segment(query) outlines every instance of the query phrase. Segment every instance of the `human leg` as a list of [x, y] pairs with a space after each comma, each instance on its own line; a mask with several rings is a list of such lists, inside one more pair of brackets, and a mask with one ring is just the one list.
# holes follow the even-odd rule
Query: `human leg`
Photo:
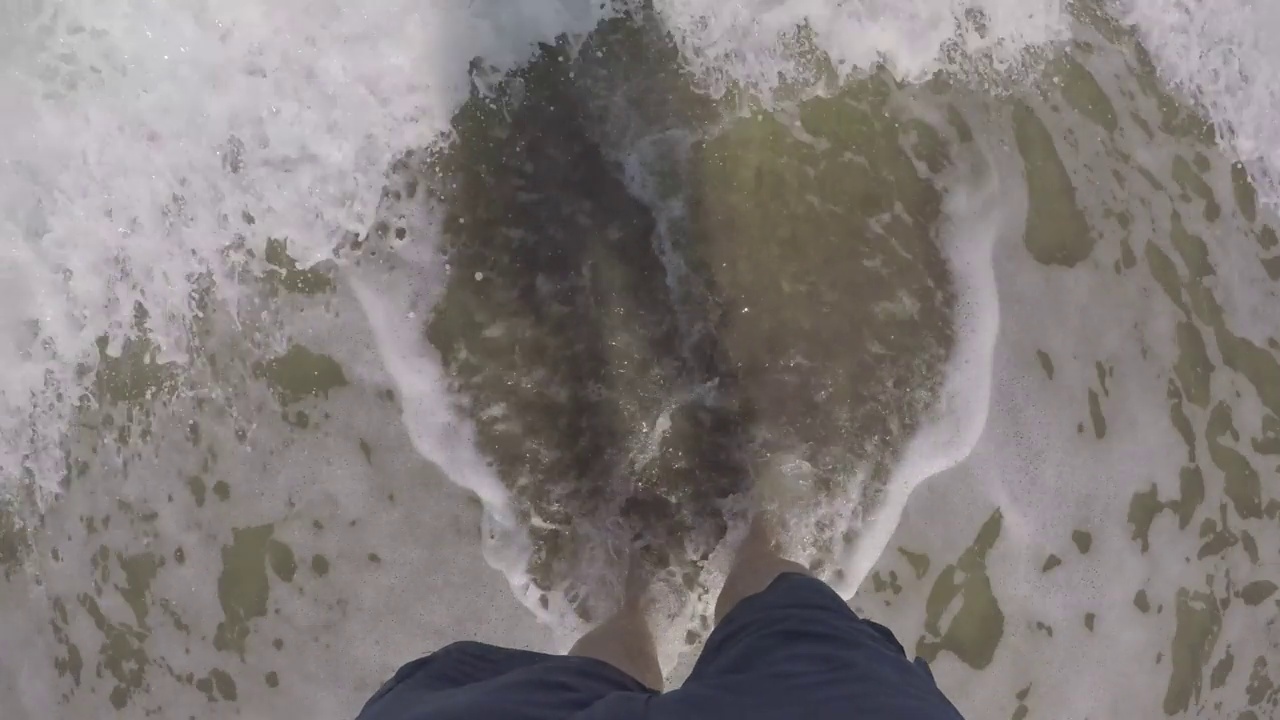
[[908, 717], [923, 720], [962, 720], [959, 714], [937, 687], [925, 664], [909, 660], [889, 629], [857, 617], [841, 596], [801, 565], [783, 558], [777, 548], [770, 511], [759, 513], [742, 543], [716, 605], [716, 626], [688, 680], [679, 690], [651, 699], [652, 716], [693, 717], [733, 717], [766, 720], [801, 717], [817, 720], [836, 720], [853, 716], [873, 718]]
[[633, 557], [626, 581], [622, 606], [615, 614], [580, 638], [569, 651], [569, 656], [588, 657], [600, 660], [626, 673], [652, 690], [661, 691], [663, 687], [663, 675], [657, 658], [655, 645], [646, 617], [644, 599], [648, 587], [647, 578], [637, 555]]
[[663, 686], [663, 677], [657, 658], [653, 639], [648, 626], [641, 603], [629, 600], [617, 613], [579, 639], [571, 649], [568, 655], [598, 659], [624, 672], [650, 689], [660, 691]]
[[772, 523], [763, 513], [757, 515], [737, 552], [734, 562], [716, 603], [715, 620], [717, 624], [744, 599], [767, 589], [780, 574], [787, 573], [809, 574], [807, 568], [795, 562], [787, 560], [779, 554]]

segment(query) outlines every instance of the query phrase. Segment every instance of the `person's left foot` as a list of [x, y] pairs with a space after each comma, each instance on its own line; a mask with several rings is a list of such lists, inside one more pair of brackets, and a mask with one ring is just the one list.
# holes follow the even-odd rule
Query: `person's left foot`
[[647, 611], [651, 603], [650, 589], [653, 581], [654, 565], [646, 558], [645, 547], [641, 546], [632, 546], [627, 563], [627, 574], [624, 580], [622, 603], [622, 607], [633, 607], [643, 611]]
[[624, 580], [623, 595], [617, 612], [585, 635], [574, 645], [569, 654], [591, 657], [604, 661], [623, 671], [650, 689], [662, 691], [664, 680], [647, 617], [651, 599], [650, 591], [651, 571], [643, 559], [639, 548], [632, 548], [629, 553], [627, 574]]

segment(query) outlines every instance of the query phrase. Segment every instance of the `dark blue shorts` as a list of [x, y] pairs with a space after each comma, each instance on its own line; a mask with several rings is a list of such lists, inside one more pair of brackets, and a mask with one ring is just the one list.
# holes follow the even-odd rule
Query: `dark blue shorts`
[[680, 689], [659, 695], [603, 661], [506, 649], [478, 643], [456, 643], [402, 667], [367, 703], [357, 720], [637, 720], [643, 718], [728, 718], [732, 720], [851, 720], [961, 720], [961, 716], [938, 689], [924, 661], [910, 662], [889, 629], [859, 617], [823, 582], [800, 574], [783, 574], [764, 591], [741, 601], [712, 633], [689, 678]]

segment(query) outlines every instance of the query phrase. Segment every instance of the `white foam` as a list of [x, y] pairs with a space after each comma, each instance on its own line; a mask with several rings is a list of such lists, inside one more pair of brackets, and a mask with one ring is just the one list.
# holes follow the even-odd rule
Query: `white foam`
[[1068, 33], [1068, 19], [1063, 0], [863, 0], [859, 2], [832, 2], [828, 0], [749, 0], [727, 4], [713, 0], [656, 0], [653, 4], [665, 20], [693, 69], [720, 92], [737, 83], [767, 96], [781, 83], [814, 80], [801, 53], [796, 52], [797, 27], [809, 29], [817, 46], [828, 55], [842, 78], [884, 64], [899, 78], [909, 81], [921, 81], [956, 57], [983, 58], [995, 68], [1014, 68], [1021, 64], [1027, 48], [1065, 39]]
[[483, 545], [487, 562], [505, 575], [518, 598], [545, 620], [552, 620], [537, 604], [536, 592], [526, 574], [532, 549], [525, 526], [520, 526], [508, 492], [488, 462], [478, 453], [472, 425], [456, 411], [438, 354], [426, 341], [423, 328], [429, 309], [422, 313], [422, 298], [435, 294], [431, 289], [440, 286], [437, 267], [415, 263], [395, 270], [372, 273], [348, 272], [348, 279], [370, 325], [384, 369], [395, 381], [403, 422], [416, 452], [435, 463], [452, 482], [474, 493], [483, 506]]
[[[846, 597], [852, 597], [879, 558], [895, 530], [911, 493], [921, 482], [956, 465], [968, 457], [986, 427], [992, 387], [993, 355], [999, 329], [1000, 305], [992, 261], [993, 247], [1021, 233], [1026, 213], [1025, 190], [995, 170], [997, 149], [989, 138], [976, 137], [977, 150], [957, 155], [956, 164], [938, 180], [944, 189], [943, 216], [939, 229], [939, 244], [948, 263], [957, 300], [953, 315], [955, 342], [944, 373], [944, 382], [935, 406], [908, 444], [894, 469], [881, 504], [864, 520], [858, 540], [840, 561], [845, 575], [834, 587]], [[913, 109], [919, 114], [927, 111], [922, 107]]]
[[1272, 205], [1280, 204], [1280, 127], [1273, 121], [1280, 104], [1280, 48], [1274, 41], [1275, 29], [1280, 26], [1280, 4], [1244, 0], [1223, 0], [1207, 3], [1190, 0], [1114, 0], [1120, 16], [1134, 26], [1164, 80], [1183, 92], [1204, 110], [1230, 148], [1246, 163], [1257, 185], [1262, 200]]
[[[0, 56], [6, 71], [0, 82], [0, 252], [6, 277], [22, 277], [22, 285], [5, 284], [0, 344], [0, 477], [11, 481], [27, 466], [40, 486], [53, 490], [61, 471], [60, 438], [82, 390], [76, 367], [96, 365], [98, 337], [109, 336], [111, 352], [133, 331], [135, 302], [148, 307], [147, 331], [173, 359], [185, 350], [193, 284], [202, 273], [224, 278], [239, 254], [227, 252], [240, 235], [250, 249], [273, 237], [288, 237], [291, 251], [303, 264], [325, 257], [342, 234], [367, 230], [391, 161], [399, 152], [433, 142], [471, 89], [467, 66], [477, 55], [501, 69], [528, 57], [536, 41], [551, 41], [559, 32], [588, 30], [606, 10], [590, 0], [441, 4], [399, 0], [370, 4], [325, 0], [242, 0], [172, 3], [143, 0], [8, 2], [0, 19]], [[218, 291], [234, 305], [235, 282], [223, 282]]]
[[[1187, 318], [1169, 301], [1142, 257], [1147, 244], [1160, 248], [1180, 268], [1182, 258], [1171, 238], [1169, 215], [1177, 208], [1189, 232], [1204, 238], [1215, 275], [1205, 281], [1221, 302], [1232, 293], [1259, 302], [1246, 279], [1257, 276], [1256, 248], [1240, 229], [1250, 226], [1231, 205], [1229, 159], [1191, 139], [1152, 137], [1133, 118], [1139, 112], [1149, 125], [1159, 111], [1139, 92], [1127, 51], [1081, 29], [1096, 51], [1076, 56], [1112, 98], [1119, 130], [1106, 134], [1052, 90], [1030, 89], [1021, 94], [1052, 134], [1098, 242], [1089, 258], [1071, 269], [1039, 265], [1025, 250], [1016, 234], [998, 245], [993, 259], [1001, 300], [992, 400], [986, 429], [964, 464], [920, 489], [894, 542], [950, 563], [997, 507], [1003, 516], [1003, 532], [984, 564], [1002, 615], [1003, 634], [991, 664], [977, 670], [946, 651], [933, 666], [940, 681], [968, 716], [1002, 716], [1013, 710], [1017, 689], [1032, 686], [1030, 706], [1066, 717], [1150, 717], [1160, 713], [1167, 685], [1188, 683], [1172, 670], [1168, 655], [1184, 651], [1175, 641], [1178, 594], [1184, 588], [1225, 598], [1232, 592], [1226, 577], [1265, 576], [1241, 549], [1204, 553], [1201, 523], [1226, 523], [1236, 532], [1248, 531], [1264, 556], [1275, 548], [1274, 522], [1238, 517], [1226, 504], [1222, 471], [1204, 453], [1207, 409], [1183, 403], [1196, 436], [1205, 495], [1184, 530], [1172, 513], [1163, 513], [1139, 533], [1150, 540], [1150, 553], [1143, 549], [1128, 514], [1134, 494], [1156, 487], [1163, 501], [1179, 498], [1188, 449], [1172, 424], [1166, 395], [1179, 351], [1175, 325]], [[1201, 325], [1212, 367], [1210, 404], [1229, 402], [1240, 437], [1230, 443], [1265, 475], [1267, 464], [1249, 448], [1262, 416], [1255, 389], [1224, 366], [1210, 330]], [[1238, 659], [1268, 654], [1267, 640], [1243, 628], [1261, 627], [1268, 612], [1222, 601], [1223, 632], [1214, 649], [1203, 649], [1206, 675], [1229, 646]], [[1199, 152], [1208, 162], [1204, 175], [1221, 203], [1222, 217], [1209, 223], [1197, 198], [1181, 198], [1171, 172], [1175, 156], [1192, 157]], [[922, 627], [930, 578], [904, 594], [904, 605], [877, 613], [897, 629], [936, 635]], [[1224, 687], [1211, 687], [1207, 678], [1188, 715], [1237, 706], [1248, 673], [1237, 672]], [[1016, 188], [1024, 171], [1017, 156], [1007, 151], [997, 171]], [[972, 122], [976, 135], [1017, 145], [998, 124]], [[1258, 336], [1275, 336], [1276, 319], [1250, 316]], [[1139, 173], [1151, 171], [1166, 190], [1154, 191]], [[1133, 607], [1139, 589], [1150, 598], [1149, 612]], [[1089, 532], [1089, 546], [1076, 545], [1076, 531]], [[1098, 691], [1083, 697], [1077, 690], [1082, 684]], [[1228, 327], [1243, 332], [1228, 312]], [[1126, 244], [1137, 262], [1124, 261]], [[877, 570], [893, 567], [891, 554]], [[1107, 213], [1125, 212], [1122, 224]], [[1041, 368], [1040, 352], [1053, 360]], [[990, 637], [990, 621], [980, 631]]]

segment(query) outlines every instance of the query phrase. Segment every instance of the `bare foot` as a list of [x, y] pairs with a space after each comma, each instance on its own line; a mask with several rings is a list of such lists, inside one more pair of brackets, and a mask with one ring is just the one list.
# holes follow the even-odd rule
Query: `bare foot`
[[809, 492], [813, 474], [809, 464], [800, 459], [788, 456], [779, 456], [772, 461], [769, 470], [761, 474], [751, 492], [753, 519], [747, 534], [738, 549], [731, 569], [716, 604], [715, 619], [717, 624], [742, 600], [767, 588], [778, 575], [789, 572], [810, 574], [806, 567], [783, 557], [783, 552], [779, 540], [787, 525], [787, 512], [802, 504], [802, 500]]
[[652, 690], [662, 691], [664, 681], [653, 638], [646, 619], [646, 599], [649, 582], [648, 573], [644, 571], [637, 552], [632, 552], [629, 571], [625, 583], [624, 595], [621, 606], [615, 614], [578, 640], [568, 654], [574, 656], [591, 657], [607, 663], [624, 672]]
[[767, 466], [758, 475], [750, 493], [750, 502], [753, 514], [753, 526], [763, 524], [762, 530], [767, 531], [774, 542], [781, 540], [791, 524], [789, 520], [798, 512], [804, 513], [812, 503], [815, 495], [816, 470], [806, 461], [790, 452], [771, 457]]
[[784, 558], [780, 555], [766, 514], [758, 514], [737, 552], [733, 565], [717, 600], [715, 611], [715, 620], [718, 625], [742, 600], [766, 589], [779, 575], [790, 572], [808, 575], [810, 571], [802, 565]]

